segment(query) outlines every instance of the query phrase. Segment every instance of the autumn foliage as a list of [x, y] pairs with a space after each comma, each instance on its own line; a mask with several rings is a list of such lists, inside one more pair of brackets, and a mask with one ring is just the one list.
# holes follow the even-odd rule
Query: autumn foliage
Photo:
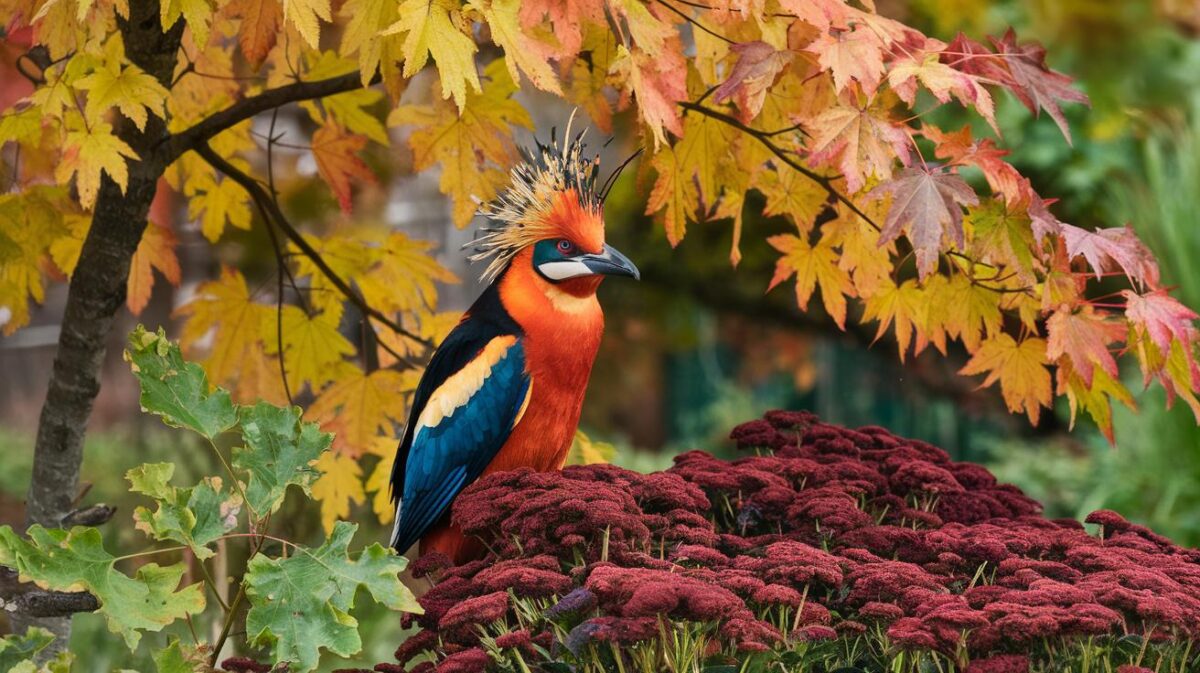
[[[510, 472], [486, 477], [467, 489], [452, 510], [457, 523], [489, 546], [488, 558], [452, 568], [438, 555], [422, 557], [411, 569], [434, 586], [420, 600], [425, 614], [407, 617], [423, 629], [399, 646], [395, 657], [412, 671], [520, 670], [515, 662], [567, 661], [582, 670], [699, 670], [699, 666], [741, 662], [746, 670], [777, 670], [776, 663], [798, 670], [949, 670], [1016, 673], [1076, 669], [1082, 660], [1110, 671], [1122, 665], [1160, 671], [1191, 671], [1200, 620], [1200, 556], [1108, 510], [1091, 513], [1092, 533], [1077, 521], [1042, 518], [1040, 505], [976, 464], [954, 461], [937, 447], [874, 427], [851, 430], [823, 423], [810, 413], [777, 411], [733, 429], [732, 438], [749, 456], [726, 462], [698, 450], [683, 454], [664, 472], [641, 474], [606, 465], [567, 468], [561, 473]], [[397, 671], [395, 664], [381, 664], [376, 671]]]
[[[158, 194], [183, 197], [187, 223], [215, 245], [261, 225], [274, 247], [277, 283], [246, 277], [251, 259], [222, 255], [223, 267], [177, 309], [184, 345], [237, 400], [310, 401], [306, 414], [338, 435], [315, 489], [327, 527], [369, 497], [382, 521], [391, 518], [385, 486], [395, 435], [424, 358], [457, 317], [437, 310], [437, 284], [457, 280], [431, 257], [431, 245], [382, 226], [386, 182], [400, 173], [436, 170], [456, 227], [469, 226], [478, 203], [495, 197], [519, 155], [514, 133], [534, 131], [521, 87], [556, 95], [626, 147], [644, 149], [637, 169], [647, 204], [673, 246], [695, 225], [729, 227], [731, 264], [740, 260], [748, 193], [765, 197], [764, 215], [785, 217], [796, 230], [765, 239], [778, 254], [776, 272], [762, 287], [791, 286], [801, 310], [819, 302], [839, 328], [858, 320], [894, 341], [900, 358], [961, 347], [970, 357], [961, 373], [998, 386], [1009, 409], [1036, 422], [1057, 394], [1112, 436], [1111, 401], [1134, 404], [1119, 375], [1119, 360], [1136, 360], [1146, 385], [1158, 384], [1200, 413], [1195, 313], [1170, 296], [1152, 255], [1128, 227], [1090, 231], [1055, 218], [1050, 195], [1040, 195], [1007, 161], [995, 114], [999, 96], [1012, 96], [1036, 115], [1045, 112], [1071, 141], [1061, 106], [1088, 102], [1067, 77], [1048, 68], [1043, 48], [1014, 36], [938, 40], [876, 12], [870, 0], [771, 0], [767, 2], [435, 0], [179, 0], [157, 3], [157, 20], [180, 41], [169, 76], [155, 77], [133, 62], [123, 36], [130, 4], [116, 0], [0, 0], [4, 40], [27, 50], [13, 69], [32, 82], [30, 93], [0, 115], [6, 191], [0, 198], [0, 305], [8, 310], [5, 334], [22, 327], [50, 282], [72, 277], [104, 200], [131, 199], [130, 175], [162, 176]], [[130, 264], [125, 304], [136, 314], [146, 307], [156, 282], [180, 283], [178, 222], [154, 213]], [[962, 107], [980, 124], [940, 129], [928, 114], [942, 105]], [[316, 181], [327, 204], [314, 212], [287, 206]], [[163, 135], [139, 156], [129, 139], [154, 127]]]

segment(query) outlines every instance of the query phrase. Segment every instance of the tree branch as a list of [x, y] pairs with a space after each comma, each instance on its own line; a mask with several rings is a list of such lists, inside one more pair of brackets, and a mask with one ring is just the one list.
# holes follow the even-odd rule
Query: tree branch
[[103, 504], [99, 504], [71, 511], [62, 518], [61, 525], [64, 529], [76, 526], [97, 526], [108, 522], [115, 513], [117, 508]]
[[779, 132], [764, 132], [750, 127], [731, 115], [694, 103], [685, 101], [678, 104], [685, 109], [694, 111], [727, 124], [755, 138], [778, 158], [793, 169], [817, 183], [833, 198], [847, 206], [854, 213], [878, 231], [882, 228], [850, 199], [835, 188], [831, 179], [808, 168], [788, 155], [785, 150], [771, 141], [770, 137]]
[[[330, 281], [341, 293], [365, 315], [387, 326], [395, 332], [428, 348], [434, 345], [426, 339], [406, 329], [389, 317], [368, 304], [364, 297], [338, 275], [288, 220], [275, 200], [271, 198], [255, 179], [235, 167], [221, 157], [204, 142], [192, 148], [209, 164], [248, 191], [258, 207], [275, 223], [284, 234]], [[404, 364], [416, 368], [417, 364], [407, 359], [403, 359]]]
[[[164, 139], [158, 150], [158, 157], [166, 167], [187, 150], [197, 149], [219, 133], [259, 114], [294, 102], [322, 98], [362, 88], [363, 84], [360, 73], [356, 71], [346, 74], [313, 81], [302, 81], [267, 90], [257, 95], [243, 99], [223, 110], [207, 117], [191, 127]], [[367, 85], [374, 84], [382, 79], [377, 73]]]

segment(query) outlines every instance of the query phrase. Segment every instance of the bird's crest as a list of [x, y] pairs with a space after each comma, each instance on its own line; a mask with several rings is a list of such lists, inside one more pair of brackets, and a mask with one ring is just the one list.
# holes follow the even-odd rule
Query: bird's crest
[[598, 185], [599, 156], [585, 157], [585, 130], [571, 137], [573, 113], [560, 145], [552, 129], [550, 144], [535, 141], [534, 149], [521, 149], [522, 161], [511, 169], [509, 187], [492, 201], [481, 205], [478, 213], [489, 219], [480, 236], [466, 246], [476, 248], [469, 260], [489, 262], [481, 277], [488, 282], [495, 280], [520, 250], [541, 240], [559, 235], [559, 227], [550, 216], [562, 194], [573, 193], [582, 209], [598, 213], [613, 177]]

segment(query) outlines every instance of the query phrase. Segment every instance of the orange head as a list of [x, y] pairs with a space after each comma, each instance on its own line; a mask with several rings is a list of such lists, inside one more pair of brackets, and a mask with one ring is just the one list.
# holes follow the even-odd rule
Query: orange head
[[534, 152], [524, 152], [524, 161], [512, 169], [510, 187], [494, 201], [482, 207], [480, 212], [489, 219], [482, 236], [472, 243], [476, 250], [470, 259], [489, 261], [482, 278], [493, 281], [510, 267], [519, 274], [534, 273], [540, 282], [576, 296], [593, 294], [605, 275], [620, 275], [639, 278], [637, 267], [616, 249], [606, 244], [602, 211], [603, 195], [597, 186], [598, 159], [585, 159], [581, 133], [571, 140], [568, 133], [561, 146], [538, 144]]

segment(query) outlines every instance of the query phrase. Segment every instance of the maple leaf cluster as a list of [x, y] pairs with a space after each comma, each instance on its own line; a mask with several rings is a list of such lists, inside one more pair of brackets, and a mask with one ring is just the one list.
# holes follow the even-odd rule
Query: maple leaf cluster
[[[797, 304], [807, 310], [815, 292], [839, 327], [852, 317], [893, 335], [902, 358], [932, 346], [944, 353], [957, 341], [972, 355], [963, 372], [998, 384], [1010, 409], [1035, 421], [1057, 393], [1111, 434], [1111, 399], [1133, 404], [1118, 374], [1118, 356], [1133, 354], [1148, 384], [1156, 381], [1199, 413], [1195, 315], [1165, 292], [1153, 256], [1128, 228], [1091, 231], [1058, 220], [994, 140], [915, 121], [939, 104], [968, 106], [995, 131], [996, 96], [1006, 90], [1037, 115], [1044, 111], [1068, 134], [1061, 105], [1087, 100], [1046, 64], [1044, 50], [1008, 34], [982, 42], [961, 35], [947, 44], [875, 12], [871, 2], [788, 0], [755, 3], [618, 0], [286, 0], [173, 0], [157, 3], [160, 24], [182, 33], [173, 74], [157, 78], [135, 63], [120, 31], [130, 12], [129, 0], [0, 0], [5, 41], [28, 51], [17, 68], [35, 85], [0, 116], [8, 191], [0, 196], [0, 298], [7, 334], [29, 322], [30, 303], [44, 300], [47, 280], [70, 278], [86, 245], [98, 200], [125, 195], [133, 177], [158, 170], [163, 184], [129, 273], [126, 300], [135, 314], [147, 306], [157, 277], [180, 284], [179, 231], [170, 204], [183, 199], [186, 222], [211, 243], [224, 243], [260, 222], [275, 243], [279, 284], [249, 282], [232, 257], [177, 310], [184, 344], [239, 401], [299, 399], [339, 436], [316, 487], [327, 527], [370, 494], [379, 517], [387, 520], [386, 464], [422, 359], [456, 319], [438, 310], [436, 284], [455, 279], [433, 259], [430, 245], [371, 224], [384, 219], [384, 186], [399, 173], [435, 170], [455, 225], [468, 226], [479, 202], [495, 198], [520, 155], [513, 133], [534, 129], [522, 84], [576, 105], [605, 133], [627, 114], [646, 153], [640, 170], [653, 181], [646, 200], [673, 245], [684, 239], [689, 223], [732, 220], [731, 262], [738, 263], [747, 192], [765, 196], [765, 214], [788, 219], [796, 231], [766, 239], [781, 255], [769, 288], [794, 279]], [[323, 194], [331, 208], [291, 227], [270, 209], [294, 195]], [[127, 141], [136, 130], [185, 143], [148, 161]], [[1128, 289], [1105, 301], [1088, 296], [1089, 284], [1109, 276], [1128, 277]], [[265, 101], [297, 87], [313, 87], [286, 110]], [[974, 190], [963, 176], [981, 176], [987, 190]], [[239, 104], [256, 112], [228, 122]], [[345, 337], [357, 320], [362, 344]]]

